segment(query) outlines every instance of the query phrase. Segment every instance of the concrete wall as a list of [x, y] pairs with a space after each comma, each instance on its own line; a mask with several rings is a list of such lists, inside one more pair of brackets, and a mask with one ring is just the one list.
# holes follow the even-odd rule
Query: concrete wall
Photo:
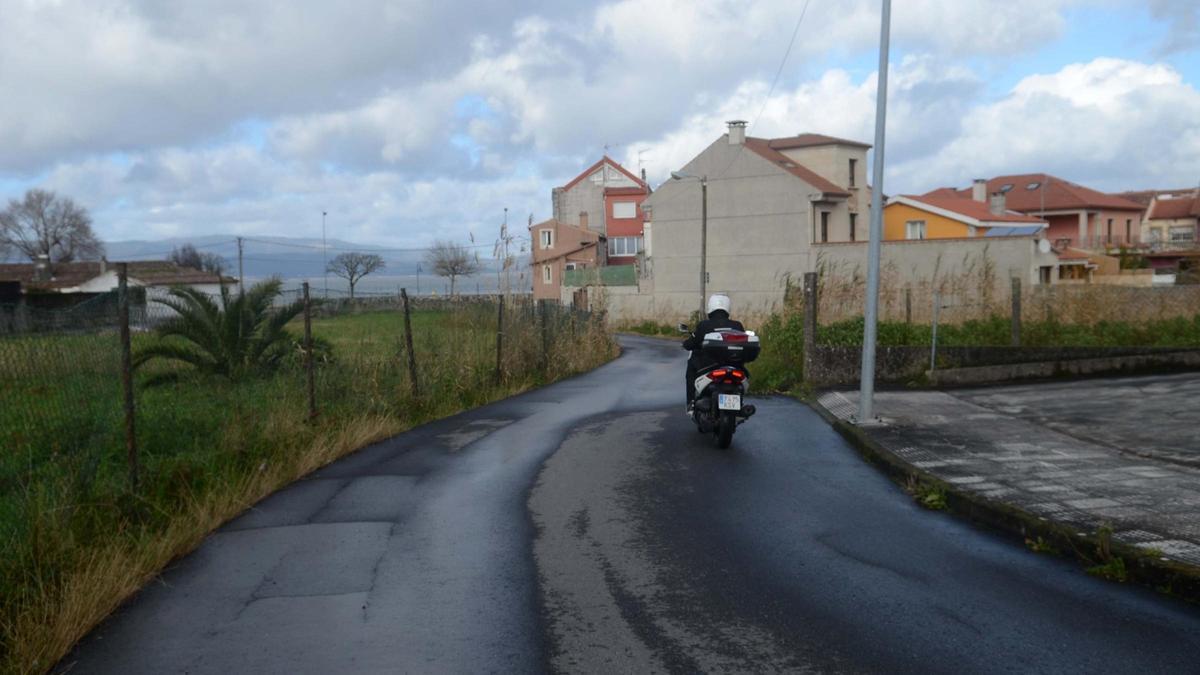
[[[1029, 237], [964, 238], [917, 241], [884, 241], [881, 250], [881, 268], [893, 272], [893, 282], [910, 285], [925, 283], [936, 286], [941, 280], [979, 274], [979, 266], [987, 260], [998, 291], [1007, 292], [1013, 277], [1021, 278], [1023, 284], [1034, 285], [1038, 284], [1038, 268], [1042, 266], [1057, 266], [1058, 260], [1054, 253], [1045, 254], [1038, 251], [1035, 238]], [[833, 276], [866, 275], [867, 243], [815, 245], [816, 254], [823, 273]]]

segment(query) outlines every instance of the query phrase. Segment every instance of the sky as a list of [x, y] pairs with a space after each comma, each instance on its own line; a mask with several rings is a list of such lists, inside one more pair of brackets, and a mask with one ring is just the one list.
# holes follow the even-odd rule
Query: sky
[[[320, 237], [324, 210], [331, 238], [391, 246], [427, 246], [436, 239], [493, 241], [505, 216], [516, 229], [550, 216], [552, 187], [564, 184], [606, 152], [656, 185], [723, 133], [726, 119], [747, 119], [752, 136], [774, 137], [812, 131], [872, 142], [878, 62], [879, 0], [490, 0], [486, 2], [395, 0], [213, 0], [172, 3], [149, 0], [0, 0], [0, 201], [37, 187], [55, 190], [90, 209], [98, 235], [109, 241], [222, 234]], [[915, 193], [999, 174], [1044, 171], [1105, 191], [1200, 185], [1200, 5], [1196, 0], [894, 0], [884, 192]]]

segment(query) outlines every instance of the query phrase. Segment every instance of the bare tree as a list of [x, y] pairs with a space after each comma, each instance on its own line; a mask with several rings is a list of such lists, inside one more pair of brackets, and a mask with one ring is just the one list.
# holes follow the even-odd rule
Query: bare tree
[[353, 252], [339, 254], [327, 264], [327, 272], [347, 280], [349, 284], [350, 296], [353, 299], [356, 284], [363, 277], [386, 267], [385, 261], [379, 255]]
[[201, 253], [191, 243], [186, 243], [181, 246], [173, 249], [171, 253], [167, 255], [167, 260], [173, 262], [182, 267], [192, 268], [219, 275], [223, 274], [227, 264], [219, 255], [209, 252]]
[[431, 267], [435, 274], [448, 278], [450, 282], [450, 295], [454, 296], [456, 277], [461, 276], [469, 276], [478, 273], [482, 266], [478, 259], [469, 252], [466, 247], [452, 242], [438, 240], [426, 254], [426, 262]]
[[8, 207], [0, 212], [0, 251], [15, 249], [35, 263], [42, 256], [46, 256], [51, 264], [96, 259], [103, 255], [104, 247], [92, 230], [92, 221], [86, 210], [67, 197], [61, 197], [52, 191], [29, 189], [22, 200], [10, 200]]

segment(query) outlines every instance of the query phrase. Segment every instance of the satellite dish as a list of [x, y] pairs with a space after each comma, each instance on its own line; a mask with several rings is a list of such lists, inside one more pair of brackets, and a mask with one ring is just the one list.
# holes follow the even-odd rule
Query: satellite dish
[[1038, 249], [1042, 254], [1047, 254], [1051, 252], [1051, 246], [1050, 242], [1046, 239], [1038, 239]]

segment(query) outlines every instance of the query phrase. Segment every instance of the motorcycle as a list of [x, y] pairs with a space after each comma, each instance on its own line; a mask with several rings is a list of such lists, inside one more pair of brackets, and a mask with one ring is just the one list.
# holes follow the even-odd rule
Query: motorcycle
[[[703, 336], [701, 350], [715, 364], [698, 371], [693, 384], [695, 393], [692, 417], [700, 433], [713, 433], [718, 448], [725, 449], [730, 446], [736, 428], [756, 413], [756, 406], [743, 402], [749, 387], [749, 374], [744, 365], [756, 359], [760, 351], [759, 337], [752, 331], [740, 331], [733, 329], [719, 329]], [[680, 333], [691, 333], [686, 324], [679, 324]]]

